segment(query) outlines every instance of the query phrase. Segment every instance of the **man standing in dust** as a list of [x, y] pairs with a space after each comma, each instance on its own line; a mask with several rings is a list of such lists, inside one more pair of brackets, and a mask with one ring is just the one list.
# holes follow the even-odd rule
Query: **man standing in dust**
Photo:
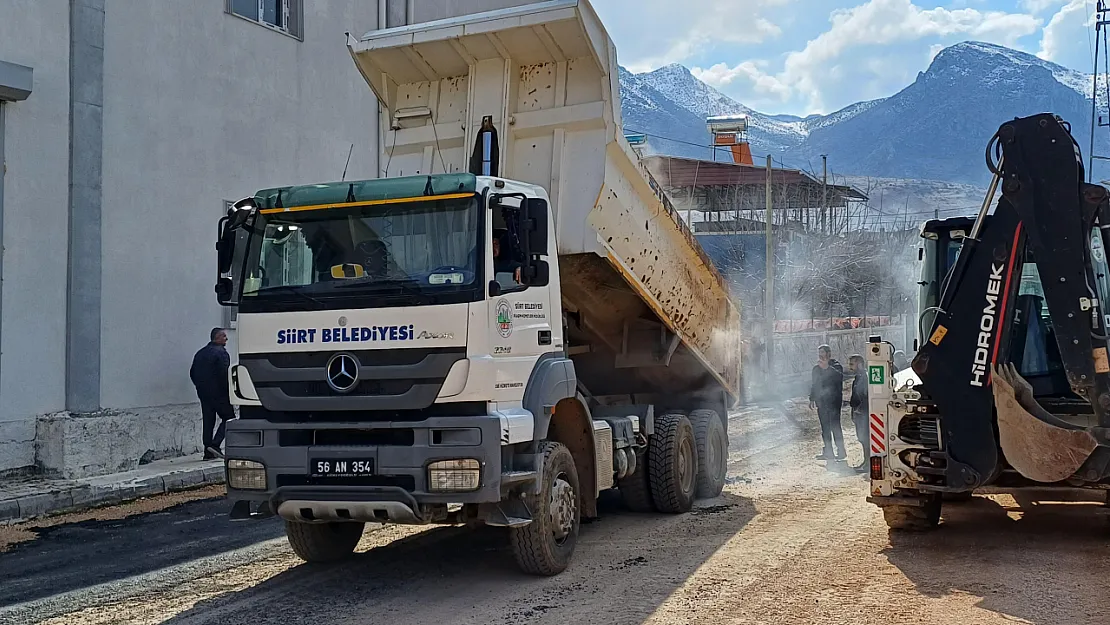
[[860, 471], [868, 467], [870, 452], [869, 410], [868, 405], [868, 382], [866, 372], [866, 363], [861, 355], [856, 354], [849, 357], [849, 371], [853, 377], [850, 399], [851, 413], [857, 437], [862, 447], [862, 464], [855, 468]]
[[[827, 345], [821, 345], [818, 349], [818, 363], [813, 367], [810, 394], [810, 406], [817, 411], [821, 429], [824, 447], [822, 453], [816, 456], [817, 459], [832, 460], [843, 460], [846, 456], [840, 419], [843, 400], [843, 390], [844, 374], [842, 365], [831, 356], [831, 348]], [[833, 442], [837, 447], [834, 455]]]

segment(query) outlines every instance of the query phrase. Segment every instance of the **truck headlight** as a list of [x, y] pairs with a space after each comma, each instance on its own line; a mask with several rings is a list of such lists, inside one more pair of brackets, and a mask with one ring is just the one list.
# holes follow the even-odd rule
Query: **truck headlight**
[[428, 491], [443, 492], [464, 492], [478, 490], [480, 483], [480, 463], [475, 459], [457, 459], [433, 462], [428, 467]]
[[264, 465], [256, 461], [228, 459], [227, 464], [227, 480], [229, 488], [241, 490], [266, 490], [266, 471]]

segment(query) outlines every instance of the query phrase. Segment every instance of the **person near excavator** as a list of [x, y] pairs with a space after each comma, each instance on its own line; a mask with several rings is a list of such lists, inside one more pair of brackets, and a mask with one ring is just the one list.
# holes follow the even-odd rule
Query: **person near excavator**
[[[841, 425], [841, 410], [843, 399], [844, 374], [842, 365], [832, 357], [831, 348], [827, 345], [821, 345], [818, 349], [818, 363], [813, 367], [810, 391], [810, 408], [816, 410], [819, 419], [824, 447], [822, 453], [817, 455], [816, 459], [833, 460], [843, 460], [846, 456]], [[836, 447], [834, 456], [833, 442]]]
[[858, 472], [867, 469], [870, 455], [870, 440], [868, 402], [868, 383], [866, 371], [867, 367], [863, 356], [856, 354], [848, 358], [849, 371], [852, 376], [852, 384], [849, 403], [853, 422], [858, 440], [861, 444], [863, 461], [860, 466], [854, 467]]

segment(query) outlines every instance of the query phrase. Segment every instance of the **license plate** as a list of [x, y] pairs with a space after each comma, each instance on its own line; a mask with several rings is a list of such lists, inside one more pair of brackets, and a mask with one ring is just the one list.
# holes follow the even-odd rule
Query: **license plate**
[[319, 458], [311, 460], [310, 472], [313, 477], [355, 477], [373, 475], [374, 471], [374, 459], [325, 459]]

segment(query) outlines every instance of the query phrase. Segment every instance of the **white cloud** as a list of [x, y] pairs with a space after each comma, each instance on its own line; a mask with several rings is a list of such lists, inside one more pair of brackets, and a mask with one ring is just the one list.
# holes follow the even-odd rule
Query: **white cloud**
[[[853, 8], [834, 10], [830, 16], [831, 28], [807, 42], [804, 49], [787, 54], [782, 71], [774, 75], [762, 71], [758, 64], [752, 63], [698, 70], [711, 79], [732, 82], [742, 78], [784, 98], [789, 96], [801, 98], [809, 112], [828, 111], [826, 92], [841, 88], [847, 79], [874, 84], [877, 68], [890, 73], [891, 63], [871, 64], [860, 47], [921, 45], [922, 40], [962, 36], [1013, 46], [1018, 39], [1038, 31], [1042, 20], [1027, 14], [972, 9], [920, 8], [908, 0], [870, 0]], [[920, 63], [917, 55], [905, 55], [901, 63], [904, 73]], [[903, 79], [895, 71], [891, 79]]]
[[720, 87], [727, 86], [738, 80], [743, 80], [750, 84], [756, 93], [785, 101], [789, 96], [791, 92], [790, 88], [776, 77], [765, 72], [759, 67], [767, 65], [765, 61], [745, 61], [733, 67], [723, 63], [719, 63], [707, 69], [695, 68], [690, 71], [697, 78], [708, 84]]
[[[1094, 0], [1071, 0], [1061, 7], [1051, 18], [1043, 30], [1040, 51], [1036, 54], [1043, 59], [1077, 68], [1090, 68], [1093, 58], [1093, 50], [1090, 44], [1092, 34], [1095, 6]], [[1086, 41], [1088, 45], [1076, 45], [1076, 41]]]
[[678, 3], [671, 0], [601, 0], [594, 4], [614, 39], [620, 42], [619, 51], [621, 63], [634, 72], [648, 71], [670, 63], [686, 61], [713, 46], [724, 44], [757, 45], [782, 37], [783, 29], [764, 14], [766, 9], [788, 5], [792, 0], [747, 0], [743, 1], [742, 20], [738, 15], [737, 0], [684, 0]]
[[1020, 5], [1022, 9], [1031, 13], [1039, 13], [1051, 8], [1059, 7], [1067, 3], [1067, 0], [1021, 0]]

